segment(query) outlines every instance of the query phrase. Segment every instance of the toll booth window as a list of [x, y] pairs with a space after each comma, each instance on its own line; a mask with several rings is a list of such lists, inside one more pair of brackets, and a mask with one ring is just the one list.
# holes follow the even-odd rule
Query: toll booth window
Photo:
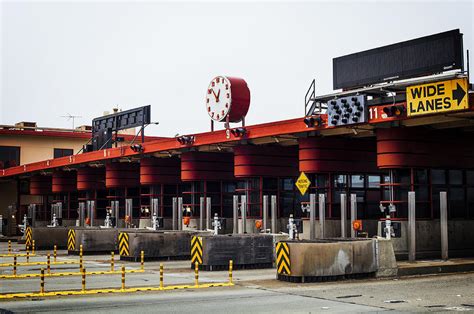
[[368, 188], [373, 189], [378, 189], [380, 188], [380, 184], [381, 180], [380, 176], [370, 175], [368, 175]]
[[73, 149], [66, 149], [58, 148], [54, 148], [54, 158], [59, 158], [67, 156], [69, 156], [73, 155]]
[[6, 146], [0, 146], [0, 169], [4, 169], [12, 167], [19, 166], [20, 164], [20, 147]]
[[461, 170], [449, 170], [449, 184], [452, 185], [462, 185], [463, 181], [463, 175]]
[[434, 170], [431, 170], [431, 183], [434, 184], [439, 184], [443, 185], [446, 184], [446, 174], [445, 170], [436, 169], [432, 169]]
[[335, 175], [334, 178], [334, 188], [339, 189], [343, 189], [347, 188], [347, 176], [345, 175]]
[[450, 188], [448, 194], [448, 217], [451, 218], [463, 218], [466, 216], [465, 205], [465, 197], [464, 190], [465, 189], [456, 187], [457, 188]]
[[428, 184], [428, 170], [426, 169], [415, 169], [414, 172], [414, 183], [417, 184]]
[[363, 175], [352, 175], [351, 178], [351, 187], [354, 188], [364, 188], [365, 182], [365, 176]]

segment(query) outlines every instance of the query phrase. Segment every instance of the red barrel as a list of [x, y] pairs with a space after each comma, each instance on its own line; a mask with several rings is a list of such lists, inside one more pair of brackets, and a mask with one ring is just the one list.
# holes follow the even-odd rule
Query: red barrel
[[51, 176], [43, 175], [35, 175], [30, 178], [30, 194], [33, 195], [44, 195], [51, 194], [52, 192], [52, 178]]
[[152, 157], [148, 158], [142, 158], [140, 162], [140, 183], [143, 185], [173, 184], [176, 184], [180, 182], [180, 170], [181, 164], [180, 159], [176, 157], [166, 158], [159, 158]]
[[99, 168], [85, 167], [77, 169], [77, 189], [81, 191], [100, 190], [105, 189], [105, 168]]
[[209, 180], [213, 181], [228, 180], [233, 180], [234, 176], [233, 169], [234, 171], [233, 153], [219, 153], [197, 152], [186, 152], [181, 155], [181, 181], [192, 181]]
[[53, 172], [52, 179], [52, 193], [63, 193], [72, 192], [77, 190], [77, 178], [76, 171], [67, 171], [57, 170]]
[[122, 163], [117, 162], [113, 163], [106, 164], [106, 188], [115, 188], [136, 187], [140, 185], [140, 171], [138, 163]]
[[256, 177], [290, 177], [298, 175], [298, 147], [268, 146], [258, 146], [246, 145], [244, 146], [238, 146], [234, 148], [234, 171], [235, 177], [243, 178]]
[[364, 139], [346, 138], [326, 137], [322, 138], [317, 137], [303, 138], [299, 139], [299, 171], [310, 173], [329, 172], [377, 172], [376, 157], [376, 144], [375, 139]]

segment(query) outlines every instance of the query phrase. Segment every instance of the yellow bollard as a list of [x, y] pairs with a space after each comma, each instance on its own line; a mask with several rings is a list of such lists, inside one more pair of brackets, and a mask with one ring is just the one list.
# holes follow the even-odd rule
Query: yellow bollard
[[15, 254], [13, 264], [13, 276], [16, 276], [17, 274], [17, 257]]
[[232, 275], [233, 267], [233, 260], [230, 260], [229, 263], [229, 283], [232, 284], [233, 282], [233, 273]]
[[9, 240], [8, 243], [8, 253], [11, 254], [12, 250], [11, 240]]
[[51, 273], [50, 264], [50, 253], [47, 253], [47, 271], [49, 275]]
[[86, 270], [87, 269], [83, 268], [82, 273], [82, 292], [85, 292], [86, 288]]
[[144, 271], [144, 251], [141, 251], [141, 270]]
[[125, 290], [125, 266], [122, 266], [121, 270], [122, 280], [121, 289], [124, 290]]
[[81, 254], [80, 256], [79, 264], [80, 268], [80, 272], [82, 272], [83, 268], [83, 258]]
[[195, 262], [195, 286], [198, 287], [199, 285], [199, 266], [198, 262]]
[[41, 268], [40, 286], [40, 293], [43, 294], [45, 293], [45, 289], [44, 286], [45, 282], [44, 277], [44, 268]]
[[54, 263], [56, 263], [57, 257], [57, 247], [58, 246], [54, 245], [53, 258]]
[[27, 251], [26, 254], [26, 262], [29, 263], [29, 258], [30, 254], [29, 256], [29, 251]]
[[80, 247], [80, 251], [79, 254], [81, 258], [83, 255], [83, 246], [81, 243]]
[[112, 250], [111, 254], [110, 265], [110, 269], [113, 273], [114, 269], [114, 253]]
[[160, 289], [163, 289], [164, 287], [164, 267], [162, 263], [160, 263]]
[[26, 245], [26, 251], [28, 254], [29, 250], [29, 245]]
[[35, 240], [32, 240], [32, 255], [35, 255]]

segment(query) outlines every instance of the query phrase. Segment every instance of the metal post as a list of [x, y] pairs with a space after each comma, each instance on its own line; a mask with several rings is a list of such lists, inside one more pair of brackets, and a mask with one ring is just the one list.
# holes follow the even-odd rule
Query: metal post
[[172, 230], [177, 230], [177, 198], [175, 197], [173, 197], [172, 202]]
[[233, 267], [233, 262], [231, 259], [229, 262], [229, 283], [232, 284], [233, 282], [233, 273], [232, 275]]
[[211, 221], [212, 216], [211, 211], [211, 205], [212, 205], [211, 201], [211, 197], [206, 197], [206, 227], [207, 229], [211, 229], [212, 226]]
[[269, 204], [268, 195], [264, 195], [263, 198], [263, 213], [262, 217], [263, 223], [263, 228], [264, 232], [267, 232], [267, 228], [268, 212], [268, 206]]
[[121, 289], [124, 290], [125, 290], [125, 266], [122, 266], [121, 269]]
[[448, 258], [448, 226], [447, 203], [447, 192], [440, 192], [440, 220], [441, 242], [441, 256], [443, 260], [447, 260]]
[[16, 276], [17, 274], [17, 257], [15, 254], [14, 258], [13, 267], [13, 276]]
[[29, 263], [29, 258], [30, 254], [28, 250], [27, 249], [26, 256], [26, 262]]
[[85, 208], [85, 204], [84, 202], [80, 202], [79, 205], [78, 214], [79, 226], [82, 227], [84, 226]]
[[47, 253], [47, 271], [49, 275], [51, 273], [50, 262], [51, 264], [50, 259], [50, 253]]
[[144, 252], [142, 249], [141, 254], [141, 271], [144, 271]]
[[53, 256], [53, 262], [56, 263], [57, 259], [57, 247], [58, 246], [54, 245]]
[[272, 195], [271, 198], [271, 232], [274, 234], [278, 233], [277, 232], [277, 199], [276, 195]]
[[200, 230], [204, 230], [204, 219], [205, 203], [205, 199], [204, 197], [200, 197], [200, 209], [199, 224], [199, 228]]
[[233, 195], [233, 234], [237, 234], [238, 232], [238, 200], [239, 196], [237, 195]]
[[12, 247], [11, 240], [8, 240], [8, 254], [11, 254], [12, 252]]
[[87, 269], [83, 268], [82, 273], [82, 292], [85, 292], [86, 288], [86, 270]]
[[127, 218], [127, 215], [129, 220], [128, 225], [126, 221], [126, 228], [131, 228], [133, 224], [133, 199], [126, 199], [125, 202], [125, 214]]
[[411, 191], [408, 194], [408, 257], [409, 261], [415, 261], [416, 257], [416, 217], [415, 196], [415, 192]]
[[111, 251], [110, 266], [110, 271], [114, 272], [115, 268], [114, 267], [114, 251]]
[[322, 240], [325, 236], [325, 194], [319, 194], [319, 213], [320, 231], [320, 237]]
[[347, 219], [347, 207], [346, 209], [347, 201], [347, 197], [345, 193], [344, 193], [340, 195], [340, 199], [341, 217], [341, 238], [346, 238], [347, 236], [347, 225], [346, 227]]
[[178, 230], [182, 230], [183, 228], [183, 201], [182, 197], [178, 197], [178, 201], [177, 212], [178, 216], [177, 220]]
[[242, 195], [241, 198], [241, 212], [242, 228], [241, 233], [245, 234], [246, 232], [247, 213], [247, 203], [246, 196]]
[[[351, 194], [350, 202], [351, 208], [350, 206], [351, 216], [351, 225], [352, 226], [354, 221], [357, 220], [357, 195], [355, 194]], [[351, 238], [355, 238], [356, 236], [356, 231], [351, 226], [350, 230], [351, 228]]]
[[160, 263], [160, 289], [163, 289], [164, 287], [164, 268], [163, 263]]
[[314, 240], [316, 238], [315, 223], [315, 214], [316, 198], [316, 194], [310, 194], [310, 240]]
[[43, 294], [45, 293], [45, 287], [44, 289], [45, 283], [44, 277], [45, 279], [44, 272], [44, 268], [41, 268], [40, 286], [40, 293]]
[[36, 255], [35, 252], [36, 247], [35, 246], [35, 240], [32, 240], [32, 255]]
[[199, 285], [199, 268], [198, 264], [199, 265], [197, 261], [195, 263], [195, 286], [198, 287]]

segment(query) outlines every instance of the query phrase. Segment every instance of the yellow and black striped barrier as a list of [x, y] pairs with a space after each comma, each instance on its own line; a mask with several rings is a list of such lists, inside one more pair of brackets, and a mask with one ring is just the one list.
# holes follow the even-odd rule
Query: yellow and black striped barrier
[[282, 274], [291, 275], [291, 271], [290, 252], [289, 247], [287, 243], [285, 242], [278, 242], [276, 247], [277, 263], [277, 270], [278, 274]]
[[29, 252], [25, 253], [16, 253], [4, 254], [0, 254], [0, 257], [29, 257], [33, 257], [37, 255], [35, 254], [29, 254]]
[[[47, 260], [46, 262], [21, 262], [16, 264], [16, 266], [33, 266], [46, 265], [48, 264]], [[50, 262], [50, 265], [62, 265], [79, 264], [79, 261], [58, 261], [54, 262]], [[0, 263], [0, 267], [12, 267], [15, 265], [12, 263], [2, 263], [1, 265]]]
[[25, 230], [25, 246], [28, 247], [32, 247], [32, 229], [29, 225]]
[[124, 232], [120, 232], [118, 237], [119, 245], [119, 254], [122, 256], [130, 256], [129, 239], [129, 234]]
[[74, 229], [69, 229], [68, 232], [68, 236], [67, 247], [68, 251], [74, 251], [76, 246], [76, 233]]
[[[38, 273], [27, 273], [29, 274], [6, 275], [0, 275], [0, 279], [16, 279], [37, 278], [42, 276]], [[46, 277], [57, 277], [78, 276], [82, 276], [83, 272], [81, 269], [80, 271], [76, 272], [51, 273], [46, 272], [44, 275]], [[88, 271], [85, 275], [114, 275], [121, 274], [121, 271]], [[134, 269], [130, 270], [126, 270], [126, 273], [144, 273], [144, 270], [138, 269]]]
[[191, 240], [191, 261], [192, 265], [195, 265], [195, 263], [202, 264], [203, 262], [203, 252], [202, 237], [197, 236], [193, 236]]

